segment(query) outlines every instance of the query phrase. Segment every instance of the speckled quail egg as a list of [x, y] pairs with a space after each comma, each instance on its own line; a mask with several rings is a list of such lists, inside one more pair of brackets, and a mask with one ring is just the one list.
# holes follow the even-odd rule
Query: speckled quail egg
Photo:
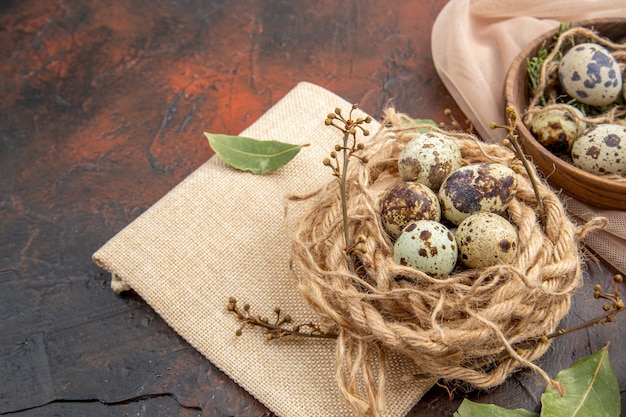
[[516, 228], [504, 218], [496, 214], [483, 212], [474, 214], [468, 217], [459, 224], [456, 234], [460, 263], [469, 268], [478, 269], [500, 264], [507, 264], [512, 262], [517, 254], [518, 244], [518, 237]]
[[583, 103], [596, 106], [604, 106], [612, 103], [622, 91], [622, 75], [618, 63], [610, 51], [600, 45], [591, 43], [584, 43], [574, 46], [565, 53], [559, 65], [559, 80], [561, 85], [570, 96]]
[[409, 141], [402, 150], [398, 158], [398, 170], [403, 180], [408, 181], [415, 181], [424, 184], [436, 192], [445, 178], [453, 171], [460, 167], [462, 158], [460, 150], [455, 141], [444, 134], [432, 131], [423, 133]]
[[444, 181], [438, 193], [443, 217], [456, 225], [471, 214], [478, 212], [492, 212], [498, 214], [503, 213], [516, 193], [516, 175], [513, 170], [501, 164], [495, 163], [478, 163], [462, 167], [450, 174]]
[[448, 275], [455, 267], [458, 256], [457, 244], [453, 235], [445, 226], [438, 222], [431, 220], [418, 220], [407, 225], [395, 243], [393, 250], [393, 256], [396, 263], [416, 269], [436, 278], [442, 278]]
[[600, 124], [591, 127], [585, 131], [581, 137], [574, 143], [571, 154], [573, 164], [577, 167], [587, 172], [598, 175], [609, 174], [615, 174], [626, 175], [626, 127], [614, 124]]
[[586, 123], [581, 120], [583, 116], [581, 112], [576, 108], [565, 104], [563, 107], [544, 110], [533, 117], [530, 123], [529, 128], [537, 140], [548, 150], [556, 154], [560, 154], [570, 152], [572, 146], [578, 137], [583, 133], [586, 128]]
[[441, 217], [441, 211], [437, 195], [429, 188], [425, 184], [410, 182], [400, 182], [391, 187], [381, 201], [381, 218], [384, 228], [391, 237], [395, 239], [400, 235], [405, 226], [412, 221], [424, 219], [429, 220], [439, 221]]

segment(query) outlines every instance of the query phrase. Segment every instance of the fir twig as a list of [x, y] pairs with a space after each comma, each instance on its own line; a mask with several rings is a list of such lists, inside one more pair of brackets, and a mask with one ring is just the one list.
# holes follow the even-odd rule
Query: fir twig
[[[536, 54], [531, 58], [527, 58], [526, 62], [527, 66], [528, 84], [530, 90], [531, 96], [535, 95], [541, 83], [542, 72], [542, 68], [548, 59], [550, 52], [547, 46], [547, 40], [544, 40], [538, 49]], [[561, 23], [553, 38], [553, 42], [556, 42], [562, 34], [571, 28], [571, 23]], [[560, 45], [560, 46], [554, 57], [552, 62], [557, 62], [561, 60], [566, 46], [565, 42]], [[539, 99], [542, 106], [547, 105], [548, 97], [544, 94], [542, 94]], [[575, 45], [574, 37], [569, 37], [568, 39], [570, 47]]]

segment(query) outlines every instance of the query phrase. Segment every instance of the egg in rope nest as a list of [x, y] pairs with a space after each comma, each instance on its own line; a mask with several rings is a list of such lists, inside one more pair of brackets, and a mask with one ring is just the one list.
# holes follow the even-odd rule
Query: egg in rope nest
[[[517, 248], [517, 230], [502, 216], [516, 192], [516, 176], [514, 171], [502, 164], [485, 162], [462, 166], [461, 152], [454, 139], [443, 132], [428, 131], [417, 135], [405, 145], [398, 157], [398, 171], [402, 180], [391, 187], [381, 202], [381, 218], [386, 231], [394, 242], [393, 251], [394, 260], [401, 265], [409, 266], [437, 278], [446, 278], [458, 265], [487, 267], [501, 263], [510, 263], [515, 256]], [[461, 228], [461, 237], [453, 233], [456, 227], [467, 218], [479, 213], [488, 214], [495, 217], [478, 216], [475, 221], [480, 238], [470, 236], [475, 233], [473, 228]], [[480, 222], [486, 222], [490, 227], [479, 227]], [[418, 190], [410, 193], [402, 190]]]
[[[558, 196], [540, 179], [536, 195], [524, 165], [510, 149], [500, 145], [486, 144], [471, 134], [418, 125], [409, 117], [388, 108], [380, 130], [365, 144], [368, 163], [352, 165], [346, 183], [350, 236], [358, 236], [353, 252], [357, 269], [350, 271], [343, 236], [339, 183], [331, 181], [315, 194], [312, 206], [298, 221], [292, 244], [292, 269], [301, 291], [324, 325], [336, 330], [341, 348], [337, 350], [338, 383], [348, 402], [360, 408], [365, 402], [375, 409], [385, 391], [361, 379], [357, 375], [376, 375], [383, 381], [387, 372], [385, 357], [390, 352], [408, 357], [420, 372], [430, 377], [461, 381], [482, 389], [501, 384], [516, 369], [529, 366], [550, 382], [550, 377], [533, 363], [549, 348], [550, 342], [528, 343], [554, 331], [569, 309], [571, 296], [580, 284], [579, 228], [570, 221]], [[399, 165], [402, 152], [412, 140], [426, 142], [425, 137], [436, 134], [455, 144], [461, 156], [459, 163], [437, 163], [414, 170], [420, 172], [446, 171], [437, 190], [423, 193], [431, 205], [438, 204], [442, 215], [408, 221], [400, 234], [390, 228], [383, 209], [393, 207], [405, 214], [411, 213], [411, 203], [386, 204], [389, 194], [400, 184], [423, 184], [421, 179], [401, 175]], [[457, 176], [464, 179], [456, 184], [466, 189], [465, 204], [442, 203], [441, 195], [453, 196], [445, 182]], [[494, 232], [496, 223], [507, 231], [480, 241], [477, 236]], [[545, 223], [539, 217], [537, 194], [541, 198], [545, 212]], [[472, 252], [486, 259], [474, 264]], [[474, 243], [483, 245], [472, 251], [466, 248]], [[451, 158], [458, 152], [449, 152], [449, 143], [443, 141]], [[427, 264], [412, 263], [423, 257]]]

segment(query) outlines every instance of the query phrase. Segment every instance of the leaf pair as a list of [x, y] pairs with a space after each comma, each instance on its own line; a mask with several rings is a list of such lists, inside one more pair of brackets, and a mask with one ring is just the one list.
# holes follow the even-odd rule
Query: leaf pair
[[620, 417], [621, 403], [619, 386], [611, 365], [607, 345], [599, 351], [580, 360], [570, 367], [558, 373], [555, 379], [565, 390], [565, 395], [561, 396], [554, 388], [548, 387], [541, 397], [542, 407], [540, 414], [521, 409], [511, 410], [499, 407], [495, 405], [475, 403], [465, 399], [453, 417], [587, 417], [591, 416]]
[[204, 133], [211, 147], [220, 158], [227, 164], [237, 169], [244, 171], [248, 171], [254, 174], [264, 174], [272, 172], [283, 166], [293, 159], [304, 146], [309, 144], [297, 145], [274, 141], [263, 141], [246, 137], [218, 134]]

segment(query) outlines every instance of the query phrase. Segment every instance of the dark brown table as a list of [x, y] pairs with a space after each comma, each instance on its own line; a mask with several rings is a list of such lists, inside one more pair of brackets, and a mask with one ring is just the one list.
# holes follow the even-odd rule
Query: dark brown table
[[[109, 289], [110, 277], [90, 260], [93, 252], [212, 155], [202, 131], [236, 134], [248, 126], [300, 81], [309, 81], [330, 89], [378, 117], [388, 104], [416, 117], [447, 121], [443, 109], [450, 108], [457, 119], [464, 118], [435, 73], [430, 50], [431, 27], [445, 0], [340, 1], [106, 0], [5, 0], [0, 3], [0, 393], [0, 414], [15, 416], [268, 416], [273, 414], [199, 354], [164, 323], [145, 302], [132, 292], [119, 297]], [[413, 416], [450, 416], [464, 397], [514, 408], [539, 409], [543, 381], [524, 370], [490, 392], [470, 392], [458, 388], [451, 399], [443, 387], [434, 387], [409, 415]], [[618, 316], [615, 322], [558, 338], [540, 364], [552, 375], [611, 341], [610, 354], [623, 394], [626, 387], [626, 317]], [[601, 313], [601, 303], [590, 296], [595, 282], [609, 287], [614, 272], [608, 266], [586, 263], [585, 286], [577, 295], [565, 325], [574, 325]]]

